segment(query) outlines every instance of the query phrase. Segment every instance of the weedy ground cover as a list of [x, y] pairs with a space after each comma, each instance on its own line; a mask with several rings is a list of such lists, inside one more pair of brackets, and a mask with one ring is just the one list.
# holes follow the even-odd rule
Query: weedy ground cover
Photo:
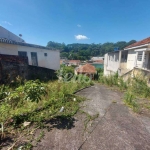
[[144, 110], [148, 110], [150, 113], [150, 88], [147, 83], [147, 79], [141, 74], [138, 75], [133, 77], [134, 78], [130, 78], [126, 81], [123, 80], [123, 78], [118, 76], [118, 73], [115, 73], [115, 74], [107, 76], [104, 76], [102, 73], [99, 77], [99, 78], [98, 82], [109, 86], [112, 87], [114, 87], [124, 92], [124, 100], [125, 104], [132, 108], [135, 112], [139, 112], [139, 113]]
[[[0, 117], [1, 127], [2, 131], [0, 131], [0, 140], [2, 141], [6, 135], [7, 134], [9, 135], [13, 130], [19, 132], [25, 129], [26, 128], [22, 126], [24, 122], [29, 122], [33, 125], [40, 125], [48, 120], [59, 117], [64, 118], [70, 118], [76, 114], [79, 109], [79, 103], [83, 101], [85, 99], [80, 97], [73, 94], [76, 91], [92, 84], [92, 82], [84, 82], [77, 80], [74, 79], [68, 82], [54, 81], [50, 81], [46, 83], [43, 83], [38, 80], [32, 81], [34, 80], [20, 82], [19, 84], [8, 85], [4, 85], [0, 86]], [[79, 77], [75, 78], [78, 79]]]

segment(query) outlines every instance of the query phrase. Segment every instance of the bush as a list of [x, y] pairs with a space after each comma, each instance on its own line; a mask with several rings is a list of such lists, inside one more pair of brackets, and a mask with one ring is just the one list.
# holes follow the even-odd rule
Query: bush
[[46, 93], [46, 89], [44, 85], [45, 84], [43, 84], [38, 80], [35, 81], [31, 80], [29, 81], [27, 81], [24, 86], [24, 92], [25, 96], [24, 99], [27, 100], [31, 100], [33, 103], [34, 101], [38, 103], [39, 101], [40, 99], [41, 101], [41, 96], [45, 95]]
[[142, 96], [146, 98], [146, 97], [150, 97], [150, 87], [148, 87], [147, 82], [147, 80], [142, 76], [136, 76], [138, 77], [134, 77], [132, 81], [132, 84], [131, 89], [134, 93], [138, 93], [136, 94]]
[[0, 86], [0, 100], [4, 99], [8, 94], [9, 89], [8, 91], [9, 87], [7, 86], [4, 85]]
[[114, 85], [118, 86], [118, 73], [113, 74], [115, 75], [104, 76], [100, 75], [99, 78], [99, 82], [106, 84], [110, 86], [114, 86]]
[[76, 75], [74, 78], [74, 81], [80, 83], [91, 83], [91, 78], [85, 75], [79, 74], [80, 75]]
[[61, 66], [60, 70], [56, 71], [57, 76], [58, 78], [61, 77], [63, 81], [70, 81], [74, 76], [74, 68], [71, 66]]

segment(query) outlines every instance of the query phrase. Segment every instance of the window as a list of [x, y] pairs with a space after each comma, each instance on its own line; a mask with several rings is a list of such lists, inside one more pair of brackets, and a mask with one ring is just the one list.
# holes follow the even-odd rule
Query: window
[[47, 56], [47, 53], [44, 53], [44, 56]]
[[125, 60], [126, 62], [127, 60], [127, 54], [124, 56]]
[[[142, 56], [143, 54], [142, 53], [138, 53], [137, 59], [138, 61], [142, 61]], [[146, 60], [146, 53], [144, 56], [144, 60]]]
[[111, 61], [114, 61], [114, 55], [111, 55]]
[[27, 56], [27, 52], [23, 51], [18, 51], [18, 56], [28, 57]]
[[138, 53], [137, 59], [138, 61], [142, 61], [142, 53]]

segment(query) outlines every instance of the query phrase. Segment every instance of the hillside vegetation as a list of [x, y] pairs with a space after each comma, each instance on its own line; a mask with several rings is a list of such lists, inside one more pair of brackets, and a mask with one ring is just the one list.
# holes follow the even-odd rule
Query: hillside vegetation
[[60, 50], [61, 52], [61, 57], [65, 57], [69, 59], [75, 59], [84, 60], [88, 60], [93, 56], [104, 56], [104, 54], [110, 52], [114, 51], [114, 48], [119, 48], [117, 49], [122, 50], [127, 46], [136, 42], [135, 40], [132, 40], [128, 42], [124, 41], [120, 41], [115, 43], [111, 42], [107, 42], [102, 44], [101, 43], [97, 44], [91, 43], [93, 44], [83, 44], [77, 43], [71, 44], [59, 43], [51, 41], [50, 40], [47, 44], [47, 47]]

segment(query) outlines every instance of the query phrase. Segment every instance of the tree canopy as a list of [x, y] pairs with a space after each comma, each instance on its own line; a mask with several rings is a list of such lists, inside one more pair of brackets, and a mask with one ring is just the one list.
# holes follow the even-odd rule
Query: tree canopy
[[136, 42], [135, 40], [132, 40], [128, 42], [124, 41], [119, 41], [115, 43], [109, 42], [108, 42], [101, 44], [102, 43], [97, 44], [91, 43], [93, 44], [85, 44], [75, 43], [71, 44], [59, 43], [51, 41], [50, 40], [47, 44], [47, 47], [56, 49], [60, 50], [61, 54], [61, 57], [65, 57], [69, 59], [73, 59], [86, 60], [90, 59], [90, 57], [97, 56], [104, 56], [104, 54], [110, 52], [114, 51], [114, 48], [118, 48], [119, 50], [123, 50], [126, 46], [130, 45]]

